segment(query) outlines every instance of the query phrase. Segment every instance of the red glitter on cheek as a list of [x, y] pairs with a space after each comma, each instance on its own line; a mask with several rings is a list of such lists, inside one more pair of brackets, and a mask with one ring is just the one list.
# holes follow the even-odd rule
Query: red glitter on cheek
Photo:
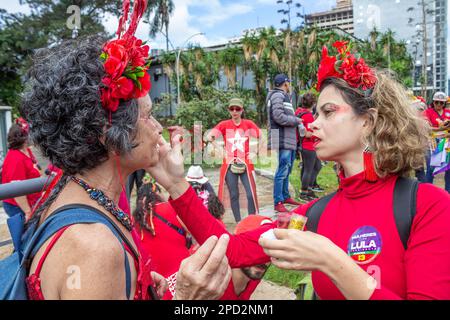
[[349, 109], [350, 107], [346, 105], [331, 105], [330, 107], [330, 111], [333, 111], [337, 113], [346, 113]]

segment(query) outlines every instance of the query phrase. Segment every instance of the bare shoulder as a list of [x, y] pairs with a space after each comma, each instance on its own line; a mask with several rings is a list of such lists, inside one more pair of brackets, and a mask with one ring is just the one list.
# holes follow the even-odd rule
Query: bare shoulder
[[[75, 266], [79, 273], [79, 289], [74, 290], [72, 286], [61, 286], [60, 299], [125, 299], [125, 284], [124, 251], [119, 241], [106, 225], [98, 224], [78, 224], [71, 227], [67, 230], [61, 245], [65, 248], [64, 253], [60, 252], [64, 256], [65, 264], [69, 266]], [[75, 273], [64, 277], [65, 283], [70, 282]]]
[[115, 260], [118, 256], [121, 260], [123, 256], [123, 249], [119, 241], [112, 232], [106, 225], [99, 223], [93, 224], [77, 224], [72, 226], [65, 231], [64, 235], [61, 239], [64, 245], [71, 248], [70, 253], [75, 256], [80, 256], [86, 259], [91, 256], [111, 260]]

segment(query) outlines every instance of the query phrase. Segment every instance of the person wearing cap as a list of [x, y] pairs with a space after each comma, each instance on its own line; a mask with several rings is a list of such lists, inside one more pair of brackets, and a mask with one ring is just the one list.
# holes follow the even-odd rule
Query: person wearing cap
[[[436, 137], [435, 141], [437, 145], [441, 139], [448, 137], [448, 131], [450, 128], [450, 110], [445, 107], [448, 97], [444, 92], [436, 92], [433, 96], [433, 101], [430, 107], [424, 113], [431, 127], [433, 133], [433, 137]], [[431, 158], [430, 154], [427, 154], [427, 168], [429, 168], [426, 173], [426, 182], [433, 183], [434, 179], [434, 175], [433, 175], [435, 168], [431, 164]], [[444, 175], [445, 183], [445, 190], [450, 193], [450, 170], [446, 170]]]
[[[248, 267], [236, 268], [232, 269], [232, 279], [224, 294], [220, 300], [249, 300], [251, 296], [261, 281], [270, 265], [270, 261], [269, 263], [260, 264]], [[243, 234], [243, 233], [257, 229], [263, 225], [267, 225], [272, 224], [272, 220], [267, 217], [259, 215], [253, 215], [245, 218], [238, 223], [235, 229], [235, 235]]]
[[280, 74], [274, 77], [275, 89], [269, 92], [267, 100], [269, 138], [268, 149], [278, 151], [278, 167], [275, 173], [274, 182], [274, 207], [277, 212], [288, 212], [284, 204], [299, 205], [301, 204], [290, 197], [289, 190], [289, 177], [295, 160], [297, 145], [297, 127], [302, 124], [302, 120], [296, 116], [291, 102], [290, 91], [290, 80], [285, 74]]
[[194, 189], [199, 188], [199, 189], [208, 191], [209, 194], [214, 194], [215, 196], [215, 192], [214, 189], [210, 183], [209, 180], [204, 174], [203, 170], [201, 166], [191, 166], [188, 170], [186, 177], [186, 179], [191, 185]]
[[256, 189], [254, 166], [250, 159], [250, 138], [258, 138], [260, 145], [262, 137], [260, 129], [253, 121], [243, 118], [244, 104], [242, 99], [234, 98], [229, 101], [228, 108], [230, 113], [231, 119], [222, 121], [213, 128], [205, 138], [217, 148], [216, 139], [222, 136], [225, 146], [225, 152], [220, 174], [218, 193], [219, 200], [225, 204], [224, 186], [225, 182], [228, 188], [232, 211], [236, 222], [241, 221], [238, 180], [241, 180], [246, 192], [248, 214], [250, 215], [258, 213], [258, 205]]

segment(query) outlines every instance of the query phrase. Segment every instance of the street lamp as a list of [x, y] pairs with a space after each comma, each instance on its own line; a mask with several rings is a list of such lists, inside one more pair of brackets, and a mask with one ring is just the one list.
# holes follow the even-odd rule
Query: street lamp
[[179, 70], [179, 63], [181, 52], [183, 48], [188, 42], [188, 41], [197, 36], [202, 35], [206, 35], [203, 33], [196, 33], [188, 38], [183, 44], [182, 46], [178, 48], [178, 51], [176, 61], [176, 65], [177, 83], [177, 101], [179, 105], [181, 101], [180, 93], [180, 89]]

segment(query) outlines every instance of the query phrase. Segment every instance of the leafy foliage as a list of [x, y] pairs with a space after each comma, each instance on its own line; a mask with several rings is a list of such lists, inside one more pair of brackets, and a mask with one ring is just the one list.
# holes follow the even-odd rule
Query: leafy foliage
[[72, 15], [66, 11], [69, 6], [76, 5], [81, 8], [81, 27], [78, 31], [78, 36], [98, 34], [108, 37], [102, 22], [105, 13], [110, 13], [118, 15], [120, 0], [60, 0], [56, 1], [40, 0], [21, 0], [21, 4], [27, 4], [32, 11], [29, 15], [9, 13], [0, 9], [0, 99], [3, 103], [13, 106], [13, 113], [17, 114], [17, 107], [19, 103], [19, 97], [22, 90], [22, 81], [31, 62], [31, 56], [36, 49], [49, 46], [72, 37], [72, 30], [67, 27], [67, 19]]
[[224, 91], [218, 90], [212, 87], [206, 87], [203, 91], [203, 99], [195, 98], [187, 102], [182, 102], [180, 107], [178, 108], [175, 120], [175, 124], [181, 125], [186, 128], [193, 128], [194, 123], [200, 121], [204, 128], [212, 128], [222, 120], [231, 119], [227, 109], [229, 100], [232, 98], [240, 98], [244, 101], [245, 111], [245, 117], [252, 120], [256, 119], [256, 113], [249, 108], [254, 102], [252, 91], [240, 90], [234, 90]]

